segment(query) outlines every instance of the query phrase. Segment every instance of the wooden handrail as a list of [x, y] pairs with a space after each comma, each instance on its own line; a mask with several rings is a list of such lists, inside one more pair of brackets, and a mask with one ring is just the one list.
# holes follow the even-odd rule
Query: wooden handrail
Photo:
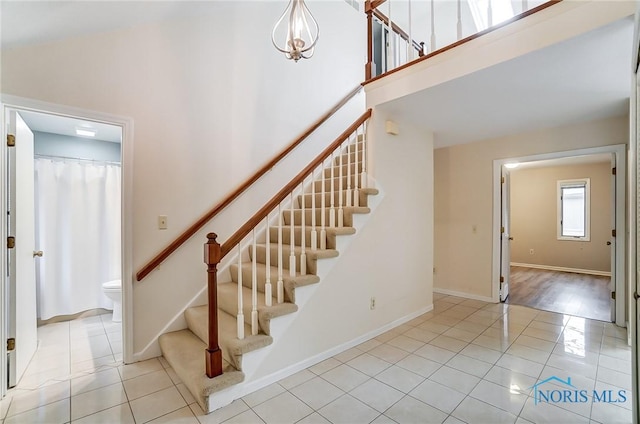
[[223, 258], [271, 212], [299, 185], [303, 182], [303, 180], [349, 137], [355, 130], [371, 116], [373, 110], [369, 109], [362, 115], [311, 162], [295, 177], [286, 185], [266, 204], [225, 242], [222, 246], [220, 260]]
[[471, 35], [456, 42], [424, 55], [393, 69], [374, 77], [368, 71], [372, 66], [368, 63], [365, 69], [367, 80], [362, 84], [365, 85], [375, 81], [393, 73], [397, 72], [422, 61], [452, 49], [503, 27], [547, 8], [561, 2], [563, 0], [550, 0], [538, 6], [521, 13], [509, 19], [477, 33]]
[[176, 250], [212, 219], [235, 200], [246, 190], [285, 157], [310, 135], [333, 115], [362, 89], [361, 83], [351, 91], [333, 107], [316, 121], [296, 139], [239, 186], [183, 232], [175, 240], [159, 253], [136, 273], [136, 281], [141, 281], [165, 260]]

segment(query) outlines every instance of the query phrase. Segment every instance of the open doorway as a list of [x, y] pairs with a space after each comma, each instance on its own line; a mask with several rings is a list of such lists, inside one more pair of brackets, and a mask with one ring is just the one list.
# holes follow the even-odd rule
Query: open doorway
[[[494, 281], [494, 298], [505, 302], [524, 304], [535, 308], [615, 322], [619, 326], [626, 326], [625, 289], [625, 167], [626, 147], [622, 145], [497, 160], [494, 161], [494, 253], [493, 257]], [[573, 191], [582, 193], [579, 209], [584, 211], [581, 231], [569, 225], [569, 216], [563, 216], [563, 193], [566, 212], [571, 206]], [[513, 226], [513, 195], [522, 210], [516, 213], [526, 216]], [[523, 184], [517, 192], [510, 188], [514, 175]], [[585, 311], [595, 306], [599, 307], [598, 316], [585, 315]], [[544, 184], [547, 201], [539, 198], [542, 185], [537, 183]], [[598, 169], [592, 178], [585, 174], [589, 168]], [[573, 292], [562, 290], [563, 286], [576, 288]], [[509, 170], [505, 164], [522, 164]], [[594, 185], [597, 193], [590, 193]], [[563, 217], [566, 229], [562, 228]]]
[[[121, 172], [123, 127], [94, 120], [75, 118], [31, 110], [5, 107], [8, 132], [14, 139], [7, 146], [4, 185], [9, 195], [7, 201], [8, 219], [5, 231], [16, 239], [15, 248], [8, 248], [8, 280], [4, 283], [3, 320], [7, 337], [16, 341], [7, 351], [6, 386], [43, 384], [56, 377], [56, 373], [70, 373], [75, 364], [110, 356], [114, 362], [123, 362], [121, 305], [122, 301], [123, 250], [122, 235], [122, 176]], [[61, 337], [69, 337], [68, 360], [60, 359], [65, 352], [48, 352], [47, 343]], [[59, 367], [44, 369], [34, 362], [52, 363], [46, 355], [53, 354], [61, 362]], [[72, 331], [74, 327], [86, 329], [84, 340], [80, 341], [81, 333]], [[74, 349], [72, 345], [75, 337], [80, 344]], [[82, 321], [82, 326], [73, 324]]]
[[614, 189], [611, 182], [612, 176], [611, 154], [597, 154], [530, 162], [508, 164], [510, 176], [510, 290], [506, 303], [527, 306], [542, 310], [603, 321], [615, 320], [615, 311], [611, 302], [612, 218], [614, 211]]

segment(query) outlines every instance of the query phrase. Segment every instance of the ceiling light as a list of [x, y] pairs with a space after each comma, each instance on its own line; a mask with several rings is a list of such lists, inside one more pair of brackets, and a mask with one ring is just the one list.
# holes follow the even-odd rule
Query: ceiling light
[[97, 130], [90, 128], [76, 128], [75, 131], [76, 131], [76, 135], [80, 136], [89, 137], [94, 137], [96, 136]]
[[[302, 58], [308, 58], [312, 57], [319, 33], [319, 27], [317, 22], [310, 12], [303, 0], [290, 0], [289, 4], [280, 18], [277, 22], [272, 32], [272, 41], [277, 50], [285, 54], [286, 59], [292, 59], [296, 62]], [[279, 46], [276, 42], [276, 38], [284, 39], [284, 45]]]
[[519, 165], [519, 163], [508, 163], [503, 165], [505, 166], [505, 167], [509, 169], [513, 169], [518, 167]]

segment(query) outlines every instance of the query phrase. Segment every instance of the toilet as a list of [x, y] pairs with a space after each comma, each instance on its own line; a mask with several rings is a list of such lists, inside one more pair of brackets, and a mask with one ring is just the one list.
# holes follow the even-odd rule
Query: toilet
[[103, 283], [102, 286], [103, 293], [110, 299], [113, 301], [113, 311], [112, 322], [122, 322], [122, 295], [121, 280], [119, 279]]

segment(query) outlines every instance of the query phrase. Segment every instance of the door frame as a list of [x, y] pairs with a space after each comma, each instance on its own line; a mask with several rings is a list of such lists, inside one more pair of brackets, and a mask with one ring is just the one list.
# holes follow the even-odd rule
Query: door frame
[[504, 164], [512, 162], [527, 162], [606, 153], [614, 154], [616, 161], [616, 191], [615, 195], [616, 203], [615, 217], [616, 227], [616, 241], [615, 245], [616, 263], [610, 266], [615, 266], [616, 316], [615, 324], [621, 327], [626, 327], [626, 292], [627, 288], [626, 281], [626, 198], [626, 169], [627, 145], [623, 144], [573, 150], [499, 159], [493, 160], [493, 248], [492, 271], [492, 298], [494, 302], [499, 302], [500, 256], [501, 252], [500, 231], [501, 205], [500, 201], [501, 195], [501, 169]]
[[[8, 182], [6, 173], [7, 147], [5, 143], [7, 131], [6, 112], [9, 110], [35, 112], [94, 121], [121, 127], [122, 131], [121, 154], [122, 190], [121, 222], [122, 288], [122, 299], [123, 362], [128, 363], [133, 362], [133, 259], [132, 243], [133, 179], [133, 119], [126, 117], [85, 109], [67, 106], [9, 95], [0, 94], [0, 101], [3, 145], [0, 149], [0, 187], [4, 187]], [[6, 243], [2, 242], [0, 246], [0, 311], [0, 357], [6, 357], [6, 330], [5, 314], [7, 279], [6, 259], [7, 251]], [[7, 366], [6, 361], [0, 361], [0, 382], [7, 382]], [[0, 240], [6, 240], [7, 235], [6, 220], [0, 225]], [[0, 400], [6, 393], [7, 388], [4, 383], [0, 383]], [[0, 203], [4, 211], [8, 208], [6, 196], [2, 196]]]

